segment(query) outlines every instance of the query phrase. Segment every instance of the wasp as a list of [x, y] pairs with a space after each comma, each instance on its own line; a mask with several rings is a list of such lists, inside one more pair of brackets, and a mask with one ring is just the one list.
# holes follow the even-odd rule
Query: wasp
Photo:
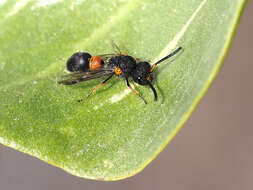
[[71, 74], [65, 75], [64, 74], [63, 79], [58, 81], [59, 84], [68, 85], [73, 85], [82, 82], [89, 81], [89, 80], [103, 77], [107, 76], [107, 78], [98, 84], [85, 98], [78, 100], [80, 102], [87, 98], [93, 94], [114, 76], [125, 79], [127, 87], [136, 95], [143, 100], [144, 103], [147, 104], [146, 100], [141, 96], [139, 92], [132, 87], [129, 82], [129, 78], [132, 78], [134, 82], [140, 85], [149, 86], [153, 92], [154, 96], [154, 101], [157, 101], [158, 99], [157, 93], [155, 88], [152, 84], [153, 78], [153, 72], [157, 66], [157, 65], [178, 53], [183, 47], [179, 47], [168, 55], [158, 61], [152, 65], [146, 61], [140, 61], [140, 59], [131, 56], [125, 53], [121, 53], [118, 47], [116, 47], [119, 52], [118, 53], [93, 56], [86, 52], [76, 52], [67, 60], [66, 65], [68, 71], [72, 72]]

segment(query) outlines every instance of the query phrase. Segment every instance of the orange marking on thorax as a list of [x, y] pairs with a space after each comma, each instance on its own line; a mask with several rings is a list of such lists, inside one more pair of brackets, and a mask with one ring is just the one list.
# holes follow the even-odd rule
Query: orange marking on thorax
[[102, 67], [102, 59], [98, 56], [92, 56], [89, 63], [89, 68], [92, 70], [98, 69]]
[[121, 68], [117, 67], [114, 69], [115, 74], [118, 75], [122, 74], [122, 72], [123, 72]]

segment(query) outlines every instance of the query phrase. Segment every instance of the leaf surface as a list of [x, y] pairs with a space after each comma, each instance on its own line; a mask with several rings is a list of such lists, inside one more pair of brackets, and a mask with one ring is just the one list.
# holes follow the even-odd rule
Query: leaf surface
[[[144, 168], [163, 149], [179, 130], [190, 114], [214, 78], [227, 51], [246, 0], [225, 0], [221, 1], [203, 0], [182, 0], [178, 1], [170, 0], [123, 0], [119, 1], [105, 0], [76, 0], [72, 1], [52, 0], [31, 0], [19, 1], [11, 0], [9, 1], [0, 1], [0, 83], [0, 143], [29, 154], [61, 168], [75, 175], [91, 179], [104, 180], [115, 180], [125, 178], [135, 174]], [[158, 92], [158, 102], [154, 102], [153, 92], [148, 88], [130, 82], [142, 95], [148, 102], [147, 106], [134, 94], [127, 87], [124, 80], [114, 78], [82, 104], [75, 101], [86, 96], [102, 79], [98, 79], [72, 86], [57, 85], [58, 78], [64, 74], [66, 60], [76, 51], [86, 51], [94, 55], [109, 53], [115, 53], [110, 43], [114, 41], [122, 51], [152, 63], [167, 55], [178, 46], [182, 46], [185, 50], [174, 58], [159, 65], [155, 72], [154, 85]]]

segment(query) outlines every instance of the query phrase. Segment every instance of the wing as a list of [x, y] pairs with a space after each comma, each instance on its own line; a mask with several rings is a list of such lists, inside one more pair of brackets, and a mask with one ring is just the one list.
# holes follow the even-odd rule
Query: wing
[[79, 72], [73, 73], [66, 75], [62, 76], [62, 79], [58, 81], [59, 84], [68, 85], [73, 85], [82, 82], [87, 81], [89, 80], [98, 78], [112, 74], [115, 71], [111, 70], [99, 69], [97, 70], [90, 70], [83, 72]]
[[111, 54], [105, 54], [97, 55], [105, 62], [103, 63], [107, 63], [105, 64], [109, 63], [109, 60], [113, 57], [117, 56], [120, 54], [113, 53]]

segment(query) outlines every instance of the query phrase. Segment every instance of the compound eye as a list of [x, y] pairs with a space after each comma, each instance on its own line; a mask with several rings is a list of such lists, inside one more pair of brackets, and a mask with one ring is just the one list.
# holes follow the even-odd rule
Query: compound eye
[[135, 82], [136, 82], [141, 85], [145, 85], [146, 84], [146, 80], [144, 76], [142, 75], [138, 75], [140, 76], [136, 76], [136, 78], [133, 78]]

